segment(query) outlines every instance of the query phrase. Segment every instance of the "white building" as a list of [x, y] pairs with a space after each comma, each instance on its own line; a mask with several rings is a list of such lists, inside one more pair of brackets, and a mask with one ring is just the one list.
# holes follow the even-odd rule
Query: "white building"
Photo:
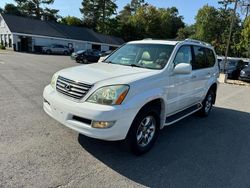
[[90, 29], [82, 27], [70, 26], [47, 21], [43, 21], [31, 18], [22, 17], [11, 15], [4, 14], [0, 14], [0, 44], [4, 45], [7, 48], [12, 49], [16, 51], [35, 52], [39, 52], [43, 46], [48, 46], [52, 44], [60, 44], [68, 46], [72, 46], [75, 50], [96, 49], [103, 51], [112, 50], [118, 47], [124, 43], [123, 39], [117, 37], [105, 35], [97, 33]]

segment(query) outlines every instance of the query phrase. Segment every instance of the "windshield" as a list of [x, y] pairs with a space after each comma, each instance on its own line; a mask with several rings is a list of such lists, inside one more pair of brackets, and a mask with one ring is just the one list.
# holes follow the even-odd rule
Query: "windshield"
[[87, 50], [79, 50], [81, 51], [77, 51], [76, 54], [80, 54], [86, 51]]
[[174, 45], [151, 44], [126, 44], [119, 49], [105, 60], [105, 62], [127, 66], [139, 67], [143, 68], [154, 69], [163, 69], [167, 63], [172, 52], [174, 48]]

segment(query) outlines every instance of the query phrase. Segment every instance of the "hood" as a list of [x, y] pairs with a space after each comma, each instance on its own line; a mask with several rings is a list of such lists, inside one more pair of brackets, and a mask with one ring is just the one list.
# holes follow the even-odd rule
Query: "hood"
[[250, 66], [243, 69], [243, 70], [245, 73], [250, 75]]
[[113, 80], [118, 79], [122, 82], [129, 82], [129, 81], [134, 79], [138, 79], [138, 77], [144, 77], [141, 75], [146, 75], [151, 74], [157, 72], [157, 70], [155, 70], [140, 68], [128, 66], [119, 65], [104, 63], [93, 63], [95, 64], [84, 65], [68, 68], [58, 72], [58, 75], [73, 80], [85, 83], [92, 84], [96, 83], [100, 81], [103, 81], [111, 79]]

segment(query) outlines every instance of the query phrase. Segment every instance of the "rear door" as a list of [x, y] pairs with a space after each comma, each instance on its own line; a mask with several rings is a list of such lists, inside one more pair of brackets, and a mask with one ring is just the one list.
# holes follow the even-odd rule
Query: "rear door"
[[207, 85], [208, 81], [212, 78], [214, 72], [214, 68], [213, 67], [216, 61], [214, 53], [211, 49], [200, 46], [193, 46], [193, 54], [194, 60], [192, 66], [192, 81], [194, 85], [194, 89], [196, 90], [194, 93], [194, 102], [201, 102], [203, 99], [207, 91]]

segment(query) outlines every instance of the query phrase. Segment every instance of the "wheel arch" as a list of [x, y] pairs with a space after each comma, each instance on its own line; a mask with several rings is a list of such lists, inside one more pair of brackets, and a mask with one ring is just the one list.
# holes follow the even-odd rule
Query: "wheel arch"
[[165, 121], [164, 123], [165, 117], [165, 104], [164, 99], [160, 98], [155, 98], [157, 99], [153, 99], [149, 101], [142, 106], [136, 115], [137, 117], [137, 114], [138, 114], [143, 110], [146, 108], [153, 107], [151, 106], [158, 107], [159, 107], [160, 113], [160, 128], [163, 128]]
[[214, 105], [216, 100], [217, 87], [218, 87], [217, 83], [213, 83], [210, 87], [208, 91], [212, 91], [210, 90], [214, 91], [214, 95], [215, 95], [213, 102]]

